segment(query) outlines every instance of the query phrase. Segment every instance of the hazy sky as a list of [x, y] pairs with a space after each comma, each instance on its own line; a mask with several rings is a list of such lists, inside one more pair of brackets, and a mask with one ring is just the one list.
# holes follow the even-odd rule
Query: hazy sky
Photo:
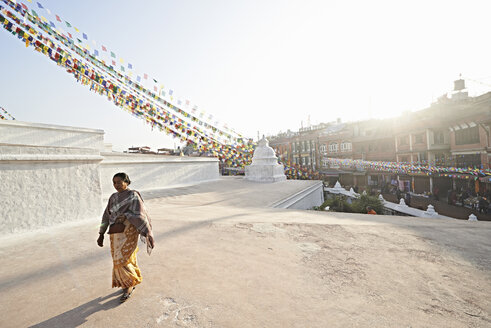
[[[451, 90], [460, 73], [466, 78], [481, 82], [467, 81], [470, 95], [477, 95], [491, 90], [491, 44], [489, 36], [491, 29], [491, 1], [415, 0], [411, 1], [247, 0], [229, 0], [65, 1], [43, 0], [42, 5], [87, 34], [98, 46], [102, 44], [133, 65], [136, 72], [147, 73], [161, 82], [179, 96], [248, 137], [256, 137], [259, 130], [261, 134], [274, 134], [288, 129], [298, 130], [302, 120], [306, 125], [309, 115], [311, 123], [329, 122], [338, 118], [347, 121], [394, 116], [406, 110], [424, 109], [439, 96]], [[78, 83], [46, 57], [39, 54], [2, 29], [0, 33], [0, 104], [19, 120], [102, 129], [106, 131], [105, 139], [119, 151], [132, 146], [173, 147], [175, 140], [160, 132], [151, 130], [149, 126]], [[25, 0], [21, 0], [40, 14], [50, 15]]]

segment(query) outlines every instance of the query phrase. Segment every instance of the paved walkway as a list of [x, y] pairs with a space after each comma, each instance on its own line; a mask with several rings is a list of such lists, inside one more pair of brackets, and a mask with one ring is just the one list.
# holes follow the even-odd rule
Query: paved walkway
[[267, 206], [307, 186], [309, 181], [289, 181], [272, 184], [256, 184], [235, 178], [226, 179], [196, 186], [143, 193], [153, 221], [157, 245], [150, 258], [142, 249], [138, 257], [144, 279], [127, 302], [119, 305], [120, 291], [111, 288], [111, 260], [107, 237], [104, 249], [96, 246], [98, 219], [0, 239], [0, 251], [3, 261], [0, 271], [0, 327], [307, 327], [491, 327], [491, 226], [489, 222], [447, 221], [429, 219], [274, 209]]

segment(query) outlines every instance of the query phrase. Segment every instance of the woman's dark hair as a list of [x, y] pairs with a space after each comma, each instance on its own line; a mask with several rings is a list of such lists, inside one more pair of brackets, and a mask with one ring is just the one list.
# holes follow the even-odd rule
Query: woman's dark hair
[[118, 173], [116, 173], [113, 178], [117, 177], [121, 179], [121, 180], [129, 185], [131, 184], [130, 178], [129, 177], [126, 173], [122, 172]]

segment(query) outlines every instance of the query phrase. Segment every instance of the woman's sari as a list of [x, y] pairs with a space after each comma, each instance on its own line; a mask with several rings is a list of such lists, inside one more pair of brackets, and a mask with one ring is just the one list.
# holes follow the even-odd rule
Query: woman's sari
[[142, 281], [141, 273], [137, 263], [136, 254], [138, 250], [138, 235], [146, 236], [151, 229], [151, 224], [141, 197], [137, 191], [127, 189], [125, 191], [114, 193], [109, 200], [101, 222], [100, 233], [105, 233], [109, 225], [120, 222], [125, 225], [124, 232], [111, 234], [110, 236], [111, 246], [111, 253], [113, 260], [113, 268], [112, 287], [130, 288], [138, 284]]
[[124, 232], [112, 234], [110, 235], [111, 247], [111, 253], [113, 261], [112, 287], [129, 288], [141, 283], [142, 279], [140, 270], [137, 263], [137, 259], [136, 255], [138, 251], [138, 236], [139, 234], [135, 227], [126, 219], [124, 219], [125, 228]]

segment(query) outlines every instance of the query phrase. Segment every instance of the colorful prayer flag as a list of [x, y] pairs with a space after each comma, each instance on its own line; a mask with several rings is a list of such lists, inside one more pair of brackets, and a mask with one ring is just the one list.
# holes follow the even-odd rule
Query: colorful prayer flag
[[54, 28], [56, 28], [55, 24], [51, 21], [50, 20], [50, 25]]
[[95, 49], [94, 51], [94, 55], [97, 56], [99, 55], [98, 50]]
[[140, 82], [141, 81], [141, 77], [139, 76], [137, 76], [137, 81]]
[[58, 15], [54, 15], [56, 16], [56, 20], [60, 22], [62, 22], [59, 16]]
[[82, 34], [84, 39], [87, 40], [88, 40], [88, 38], [86, 34], [84, 33]]
[[128, 63], [128, 68], [131, 69], [132, 69], [132, 64]]
[[38, 7], [42, 9], [44, 8], [38, 1], [37, 3]]
[[32, 14], [37, 17], [38, 17], [38, 14], [36, 12], [36, 10], [35, 12], [32, 8], [31, 10]]
[[69, 26], [69, 28], [72, 27], [70, 23], [66, 21], [65, 22], [68, 28]]
[[103, 51], [107, 51], [107, 50], [102, 44], [101, 47]]
[[116, 56], [114, 52], [111, 52], [111, 57], [116, 58]]
[[22, 3], [21, 6], [22, 4], [23, 9], [27, 11], [28, 9], [26, 5]]
[[144, 79], [148, 79], [148, 76], [145, 72], [144, 77]]

